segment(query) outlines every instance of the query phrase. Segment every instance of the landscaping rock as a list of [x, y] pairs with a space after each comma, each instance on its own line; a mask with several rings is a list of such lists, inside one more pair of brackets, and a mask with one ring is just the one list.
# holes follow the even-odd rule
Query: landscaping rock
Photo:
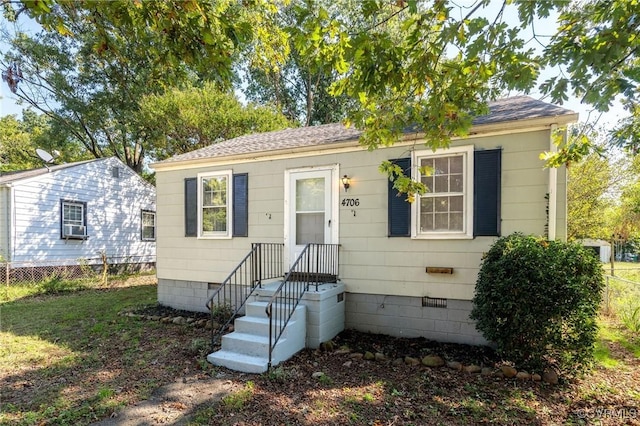
[[385, 355], [383, 353], [377, 352], [374, 356], [376, 361], [385, 361], [387, 359]]
[[493, 371], [493, 369], [488, 367], [483, 367], [481, 370], [481, 375], [485, 376], [489, 376], [492, 375]]
[[556, 372], [552, 370], [547, 370], [543, 373], [542, 378], [542, 380], [548, 384], [557, 385], [559, 380], [558, 376]]
[[362, 359], [364, 358], [364, 354], [356, 352], [357, 353], [353, 353], [349, 356], [353, 359]]
[[529, 380], [531, 379], [531, 375], [527, 372], [525, 371], [521, 371], [516, 374], [516, 378], [520, 380]]
[[179, 325], [183, 325], [187, 323], [187, 321], [184, 317], [180, 316], [173, 318], [172, 323], [175, 324]]
[[334, 351], [335, 347], [335, 345], [333, 341], [325, 341], [327, 342], [322, 342], [320, 345], [320, 349], [323, 351], [330, 352]]
[[463, 369], [463, 364], [457, 361], [448, 361], [446, 364], [448, 368], [453, 369], [451, 370], [462, 371]]
[[399, 366], [405, 363], [404, 359], [402, 358], [396, 358], [392, 363], [393, 366]]
[[434, 368], [435, 367], [440, 367], [445, 365], [445, 362], [443, 358], [439, 356], [435, 355], [428, 355], [424, 357], [423, 357], [421, 363], [426, 366]]
[[479, 373], [482, 371], [481, 367], [473, 364], [472, 365], [466, 366], [464, 367], [464, 371], [468, 373], [475, 374]]
[[343, 365], [344, 367], [349, 368], [352, 366], [353, 361], [351, 360], [344, 362]]
[[517, 374], [517, 370], [510, 366], [504, 365], [500, 367], [501, 372], [505, 375], [503, 376], [507, 378], [512, 378], [516, 376]]
[[404, 363], [407, 365], [412, 366], [416, 366], [420, 364], [422, 362], [417, 358], [406, 356], [404, 359]]
[[533, 381], [541, 381], [541, 376], [538, 374], [532, 374], [532, 376], [531, 377]]
[[364, 358], [366, 360], [373, 360], [375, 359], [375, 355], [372, 352], [368, 351], [366, 353], [365, 351]]

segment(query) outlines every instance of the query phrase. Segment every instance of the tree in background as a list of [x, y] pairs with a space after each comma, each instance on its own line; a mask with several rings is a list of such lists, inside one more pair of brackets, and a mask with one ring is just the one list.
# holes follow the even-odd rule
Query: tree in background
[[22, 123], [13, 115], [10, 115], [0, 118], [0, 172], [31, 169], [40, 165], [35, 154], [35, 147], [30, 134], [24, 127]]
[[58, 150], [58, 154], [54, 160], [55, 163], [76, 161], [91, 158], [83, 155], [81, 151], [68, 140], [56, 139], [56, 132], [52, 132], [49, 119], [43, 115], [28, 109], [23, 111], [22, 119], [18, 119], [15, 115], [0, 117], [0, 172], [17, 171], [43, 167], [43, 161], [36, 154], [36, 149], [40, 148], [51, 153]]
[[[423, 3], [413, 0], [399, 0], [390, 4], [385, 0], [359, 1], [352, 14], [331, 14], [329, 9], [309, 2], [302, 5], [303, 19], [298, 21], [305, 39], [295, 46], [302, 59], [311, 58], [341, 76], [329, 89], [333, 96], [344, 96], [356, 102], [347, 114], [349, 122], [364, 130], [361, 142], [370, 149], [395, 143], [408, 125], [418, 125], [431, 149], [447, 146], [451, 138], [467, 134], [474, 116], [485, 113], [488, 101], [511, 91], [527, 92], [533, 89], [543, 67], [556, 67], [557, 73], [538, 87], [555, 102], [563, 102], [571, 93], [604, 112], [618, 95], [624, 97], [631, 113], [637, 114], [640, 73], [638, 28], [640, 24], [636, 2], [625, 0], [590, 0], [578, 3], [561, 0], [538, 2], [521, 0], [498, 2], [480, 0], [468, 6], [445, 0]], [[23, 6], [44, 25], [79, 37], [81, 33], [71, 29], [64, 11], [71, 10], [90, 22], [96, 36], [92, 49], [113, 58], [128, 57], [127, 45], [119, 42], [121, 38], [140, 40], [134, 52], [162, 71], [186, 64], [201, 72], [207, 70], [223, 82], [231, 80], [233, 62], [239, 52], [253, 55], [252, 65], [274, 70], [284, 63], [289, 47], [286, 35], [274, 18], [281, 3], [276, 1], [218, 2], [177, 1], [159, 2], [140, 2], [133, 0], [114, 2], [76, 2], [69, 0], [45, 0], [34, 2], [24, 0]], [[559, 13], [557, 32], [548, 42], [535, 32], [535, 22], [553, 12]], [[359, 15], [369, 26], [354, 29], [349, 15]], [[582, 151], [559, 150], [571, 156], [556, 160], [563, 163], [576, 160]], [[420, 189], [405, 179], [406, 187], [396, 186], [404, 192]], [[510, 7], [516, 10], [518, 19], [510, 19], [504, 12]], [[530, 39], [542, 46], [541, 54], [530, 46]], [[4, 6], [15, 13], [14, 3], [7, 2]]]
[[593, 153], [584, 158], [581, 162], [572, 164], [568, 168], [567, 206], [568, 210], [567, 224], [568, 228], [568, 239], [588, 238], [609, 239], [610, 235], [607, 231], [606, 211], [614, 206], [613, 201], [609, 192], [612, 185], [612, 171], [608, 159], [596, 153]]
[[232, 93], [221, 91], [213, 83], [207, 83], [200, 87], [191, 87], [184, 89], [172, 89], [163, 94], [146, 96], [140, 101], [141, 118], [151, 130], [150, 150], [154, 159], [161, 159], [195, 150], [223, 140], [249, 133], [256, 133], [281, 129], [292, 125], [283, 115], [276, 112], [271, 108], [251, 105], [243, 106]]
[[621, 187], [619, 202], [616, 207], [609, 212], [610, 234], [616, 238], [625, 241], [640, 241], [640, 156], [636, 155], [628, 159], [625, 168], [628, 172], [625, 184]]
[[[261, 37], [252, 37], [252, 32], [259, 26], [268, 26], [269, 9], [251, 8], [246, 11], [233, 1], [216, 6], [193, 1], [147, 2], [132, 4], [125, 2], [85, 2], [63, 1], [55, 4], [46, 1], [33, 5], [27, 11], [37, 16], [48, 30], [31, 37], [19, 32], [11, 41], [11, 49], [3, 60], [3, 78], [19, 98], [51, 119], [51, 131], [77, 143], [93, 157], [116, 156], [140, 174], [147, 156], [157, 160], [160, 153], [152, 151], [157, 133], [140, 113], [139, 100], [148, 95], [160, 94], [169, 88], [182, 86], [191, 81], [210, 80], [223, 89], [231, 87], [233, 61], [252, 41], [263, 46], [255, 63], [268, 63], [267, 44], [280, 33], [275, 30]], [[11, 8], [14, 3], [5, 3], [5, 7]]]
[[338, 72], [331, 66], [331, 61], [318, 54], [302, 54], [309, 37], [319, 37], [319, 33], [314, 33], [314, 28], [309, 28], [306, 19], [310, 10], [322, 7], [335, 16], [341, 15], [349, 18], [352, 28], [362, 28], [362, 23], [358, 21], [359, 16], [353, 13], [358, 9], [357, 4], [352, 0], [331, 1], [327, 0], [294, 0], [278, 14], [278, 23], [285, 31], [287, 35], [289, 54], [281, 65], [266, 69], [260, 66], [255, 66], [250, 59], [243, 64], [245, 85], [242, 89], [247, 98], [256, 102], [273, 104], [292, 121], [296, 121], [301, 125], [306, 126], [338, 122], [345, 118], [348, 110], [355, 105], [355, 101], [345, 95], [334, 96], [329, 93], [329, 89], [339, 76]]

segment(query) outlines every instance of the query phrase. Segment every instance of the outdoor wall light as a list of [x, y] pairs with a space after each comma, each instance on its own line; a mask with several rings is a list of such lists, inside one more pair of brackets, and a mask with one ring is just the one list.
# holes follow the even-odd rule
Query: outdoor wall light
[[344, 175], [341, 180], [342, 183], [345, 190], [346, 193], [347, 191], [350, 186], [350, 178], [346, 175]]

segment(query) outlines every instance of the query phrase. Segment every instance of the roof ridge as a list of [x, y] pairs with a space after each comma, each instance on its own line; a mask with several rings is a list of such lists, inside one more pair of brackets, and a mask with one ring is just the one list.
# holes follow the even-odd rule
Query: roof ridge
[[[317, 146], [323, 146], [351, 140], [356, 140], [361, 136], [362, 131], [352, 126], [347, 127], [342, 123], [329, 123], [320, 125], [303, 127], [296, 127], [260, 133], [252, 133], [225, 140], [190, 152], [179, 154], [159, 162], [152, 164], [152, 166], [194, 160], [242, 155], [253, 155], [266, 152], [287, 149], [300, 149]], [[556, 105], [535, 99], [527, 95], [518, 95], [489, 102], [489, 114], [482, 116], [474, 117], [473, 126], [540, 118], [547, 118], [575, 114], [574, 112]]]

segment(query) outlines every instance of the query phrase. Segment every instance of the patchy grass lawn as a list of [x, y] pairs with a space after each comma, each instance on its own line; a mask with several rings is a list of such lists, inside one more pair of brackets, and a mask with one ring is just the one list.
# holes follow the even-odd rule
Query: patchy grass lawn
[[[490, 365], [486, 352], [460, 345], [437, 346], [424, 339], [401, 339], [351, 332], [344, 332], [334, 340], [337, 346], [351, 348], [329, 352], [306, 350], [264, 375], [241, 374], [205, 364], [207, 331], [184, 325], [166, 324], [117, 315], [120, 311], [156, 303], [156, 285], [138, 285], [51, 295], [25, 296], [0, 304], [0, 387], [2, 391], [0, 424], [59, 424], [82, 425], [111, 416], [117, 410], [145, 399], [157, 388], [189, 374], [198, 374], [208, 381], [217, 377], [234, 383], [237, 390], [191, 413], [191, 425], [364, 425], [571, 424], [640, 424], [640, 337], [619, 326], [615, 318], [602, 316], [596, 368], [584, 378], [552, 386], [540, 382], [508, 380], [451, 370], [445, 367], [436, 369], [393, 362], [406, 354], [425, 354], [436, 351], [445, 358]], [[368, 361], [353, 355], [366, 350], [385, 353], [385, 361]]]
[[202, 331], [154, 322], [145, 322], [117, 315], [124, 308], [155, 303], [157, 287], [153, 284], [110, 289], [94, 289], [56, 295], [26, 297], [0, 304], [0, 387], [2, 391], [0, 424], [86, 424], [110, 415], [118, 408], [147, 398], [155, 388], [171, 381], [182, 372], [196, 366], [200, 354], [193, 355], [191, 341], [201, 337]]

